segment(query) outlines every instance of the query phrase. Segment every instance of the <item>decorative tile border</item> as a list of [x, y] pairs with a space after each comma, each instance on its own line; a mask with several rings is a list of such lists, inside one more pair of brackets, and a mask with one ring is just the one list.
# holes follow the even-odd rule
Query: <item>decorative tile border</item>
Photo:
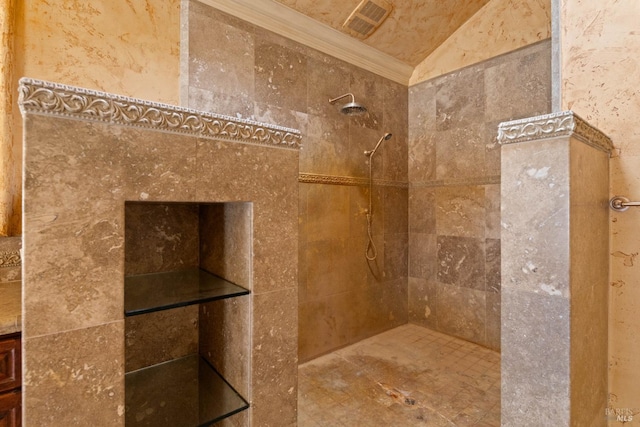
[[301, 145], [301, 133], [293, 129], [179, 107], [157, 103], [39, 80], [22, 78], [19, 87], [19, 105], [23, 113], [48, 114], [68, 117], [81, 120], [97, 121], [129, 126], [155, 129], [161, 131], [191, 135], [204, 138], [221, 139], [239, 142], [295, 149], [299, 149]]
[[[355, 186], [364, 186], [369, 185], [369, 180], [365, 178], [342, 176], [335, 176], [315, 174], [305, 173], [300, 173], [297, 180], [301, 183], [325, 184], [332, 185]], [[374, 180], [374, 185], [381, 186], [391, 187], [408, 188], [409, 184], [405, 182], [382, 180]]]
[[0, 268], [11, 267], [21, 267], [21, 255], [19, 250], [14, 250], [12, 251], [0, 251]]
[[614, 148], [611, 139], [599, 130], [586, 122], [572, 111], [561, 112], [501, 123], [498, 132], [498, 142], [501, 144], [507, 144], [523, 142], [538, 139], [562, 136], [574, 136], [587, 144], [607, 153], [610, 155]]
[[484, 185], [499, 184], [501, 183], [501, 179], [500, 175], [489, 175], [491, 176], [452, 179], [448, 179], [429, 181], [419, 181], [410, 183], [410, 187], [414, 188], [429, 187], [446, 187], [465, 186]]

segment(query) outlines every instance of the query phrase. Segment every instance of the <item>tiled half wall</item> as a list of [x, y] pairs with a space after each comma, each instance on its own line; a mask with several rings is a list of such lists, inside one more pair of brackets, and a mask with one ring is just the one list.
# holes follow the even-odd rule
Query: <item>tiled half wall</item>
[[[207, 353], [212, 347], [229, 346], [234, 358], [210, 352], [210, 360], [249, 398], [252, 408], [229, 419], [232, 425], [296, 425], [297, 335], [298, 165], [300, 134], [295, 130], [28, 79], [22, 81], [20, 105], [24, 116], [24, 188], [23, 281], [24, 403], [25, 425], [68, 426], [73, 425], [124, 426], [125, 321], [124, 316], [124, 274], [165, 268], [149, 258], [143, 266], [125, 262], [125, 202], [185, 202], [185, 209], [175, 215], [190, 215], [189, 203], [225, 203], [223, 214], [238, 217], [248, 212], [245, 207], [238, 212], [231, 207], [251, 205], [251, 261], [249, 271], [238, 271], [208, 259], [208, 250], [172, 261], [191, 263], [200, 255], [200, 265], [230, 275], [252, 291], [239, 302], [201, 307], [201, 311], [217, 311], [216, 316], [228, 316], [225, 331], [200, 330], [200, 336], [185, 334], [187, 349], [199, 338]], [[165, 220], [157, 213], [152, 220], [165, 224], [154, 230], [161, 235], [172, 221], [186, 228], [189, 221]], [[148, 235], [148, 245], [158, 247], [155, 235]], [[224, 220], [224, 224], [241, 223], [246, 228], [247, 220]], [[129, 331], [144, 331], [144, 323], [129, 327]], [[186, 311], [182, 317], [189, 322], [196, 314]], [[238, 241], [229, 230], [228, 242]], [[129, 225], [144, 219], [130, 218]], [[127, 360], [134, 365], [145, 361]], [[210, 210], [207, 216], [221, 214]], [[220, 341], [203, 343], [203, 339]]]

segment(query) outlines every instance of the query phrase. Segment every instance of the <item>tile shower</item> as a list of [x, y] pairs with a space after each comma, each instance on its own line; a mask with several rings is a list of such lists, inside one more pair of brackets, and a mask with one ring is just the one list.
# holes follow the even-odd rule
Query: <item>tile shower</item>
[[[194, 1], [183, 2], [181, 103], [191, 108], [234, 115], [302, 130], [304, 140], [297, 171], [298, 219], [298, 289], [286, 288], [286, 300], [297, 297], [298, 312], [286, 312], [291, 306], [277, 308], [282, 318], [299, 326], [297, 359], [304, 362], [408, 322], [459, 337], [495, 350], [500, 350], [500, 151], [495, 139], [498, 122], [550, 112], [550, 41], [545, 41], [409, 88], [380, 77], [239, 20]], [[374, 239], [381, 255], [376, 263], [367, 263], [364, 256], [366, 244], [367, 158], [363, 155], [386, 131], [394, 134], [374, 163]], [[371, 111], [363, 118], [344, 118], [326, 100], [349, 91]], [[100, 325], [113, 340], [121, 332], [119, 324]], [[182, 344], [191, 352], [199, 332], [194, 330]], [[200, 312], [179, 312], [185, 322], [195, 322]], [[45, 338], [35, 337], [29, 345], [35, 356]], [[256, 162], [253, 166], [271, 172], [270, 165]], [[287, 407], [286, 420], [292, 420], [291, 407]], [[47, 345], [67, 345], [61, 341]]]
[[[407, 146], [407, 91], [406, 87], [230, 16], [195, 1], [184, 2], [182, 36], [183, 67], [182, 102], [191, 108], [208, 111], [219, 111], [300, 129], [306, 141], [300, 153], [299, 198], [299, 300], [298, 321], [300, 334], [298, 358], [304, 361], [407, 322], [408, 213]], [[377, 262], [367, 264], [364, 254], [367, 242], [365, 209], [368, 203], [366, 150], [371, 150], [379, 138], [387, 132], [394, 134], [374, 157], [373, 232], [379, 255]], [[368, 107], [369, 115], [350, 118], [339, 113], [339, 106], [329, 104], [328, 100], [348, 92], [354, 93], [356, 100]]]
[[[230, 16], [192, 0], [183, 11], [183, 53], [182, 99], [191, 108], [231, 113], [301, 129], [306, 143], [300, 154], [299, 203], [299, 360], [305, 361], [410, 321], [493, 348], [500, 349], [500, 150], [496, 139], [499, 122], [551, 112], [551, 46], [548, 40], [408, 88]], [[382, 252], [377, 263], [366, 263], [367, 159], [364, 155], [386, 131], [393, 134], [374, 163], [374, 240]], [[351, 118], [341, 115], [328, 99], [350, 91], [371, 112], [367, 116]], [[215, 55], [208, 46], [216, 44]]]

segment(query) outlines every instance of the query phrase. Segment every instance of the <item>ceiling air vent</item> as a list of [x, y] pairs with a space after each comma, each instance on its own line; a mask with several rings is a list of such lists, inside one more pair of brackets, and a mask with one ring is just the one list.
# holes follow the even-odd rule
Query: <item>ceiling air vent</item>
[[359, 4], [343, 24], [343, 28], [356, 37], [364, 39], [370, 36], [382, 23], [388, 16], [392, 10], [392, 5], [388, 2], [384, 0], [362, 0]]

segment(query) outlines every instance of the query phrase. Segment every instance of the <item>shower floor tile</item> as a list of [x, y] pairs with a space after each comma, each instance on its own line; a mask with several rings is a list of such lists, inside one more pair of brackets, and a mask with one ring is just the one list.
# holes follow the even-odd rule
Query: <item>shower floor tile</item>
[[318, 358], [299, 366], [298, 427], [420, 426], [449, 427], [475, 426], [479, 427], [500, 426], [500, 354], [494, 351], [416, 325], [404, 325]]

